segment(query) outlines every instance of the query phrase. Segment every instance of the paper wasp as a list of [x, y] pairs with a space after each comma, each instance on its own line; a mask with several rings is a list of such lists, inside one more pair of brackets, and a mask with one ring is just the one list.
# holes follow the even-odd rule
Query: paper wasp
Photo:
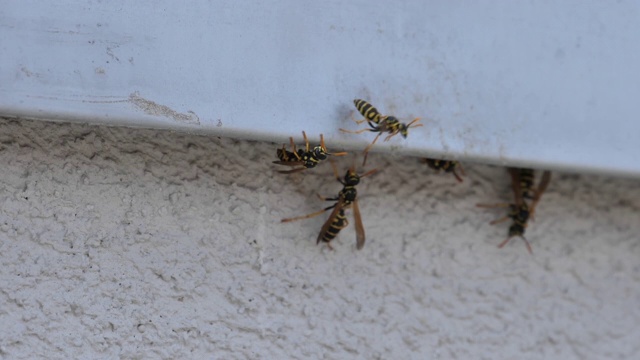
[[333, 249], [330, 243], [343, 228], [347, 227], [349, 223], [345, 215], [345, 209], [352, 208], [355, 221], [356, 241], [356, 249], [362, 249], [365, 242], [365, 233], [357, 198], [357, 191], [355, 187], [359, 183], [361, 178], [368, 176], [376, 172], [376, 168], [362, 175], [358, 175], [355, 171], [355, 165], [348, 169], [343, 179], [341, 179], [333, 162], [331, 162], [336, 179], [343, 185], [343, 188], [336, 197], [330, 198], [325, 198], [318, 195], [321, 200], [328, 201], [336, 201], [333, 205], [327, 207], [321, 210], [307, 215], [282, 219], [281, 222], [288, 222], [315, 217], [329, 210], [333, 210], [324, 224], [317, 238], [317, 244], [324, 241], [331, 250]]
[[290, 144], [292, 151], [287, 151], [285, 145], [281, 148], [277, 149], [276, 155], [281, 160], [272, 162], [276, 164], [290, 166], [303, 166], [290, 170], [278, 172], [288, 174], [313, 168], [321, 161], [326, 159], [328, 155], [341, 156], [348, 154], [346, 152], [332, 153], [327, 152], [327, 149], [325, 145], [323, 135], [320, 133], [320, 145], [316, 146], [312, 149], [311, 148], [305, 132], [303, 130], [302, 132], [305, 143], [305, 149], [296, 149], [296, 147], [292, 137], [290, 137]]
[[465, 175], [464, 170], [461, 165], [458, 161], [453, 161], [441, 160], [429, 158], [424, 158], [422, 161], [428, 165], [432, 169], [439, 171], [441, 170], [447, 173], [453, 173], [458, 182], [463, 182], [463, 180], [456, 170], [459, 169], [461, 174]]
[[[528, 220], [534, 216], [535, 209], [543, 194], [549, 184], [551, 177], [550, 171], [544, 171], [539, 184], [536, 189], [533, 189], [534, 175], [533, 170], [529, 169], [508, 168], [512, 181], [512, 188], [514, 195], [514, 203], [486, 204], [478, 204], [477, 207], [490, 208], [502, 207], [510, 209], [507, 216], [495, 220], [490, 223], [492, 225], [511, 219], [514, 221], [509, 228], [508, 237], [501, 243], [497, 246], [500, 248], [504, 247], [512, 238], [519, 236], [524, 240], [528, 251], [532, 254], [532, 249], [524, 234], [527, 226]], [[529, 206], [524, 198], [529, 195], [532, 200]]]
[[401, 123], [396, 117], [392, 116], [381, 115], [376, 108], [365, 100], [355, 99], [354, 102], [356, 109], [366, 118], [362, 120], [354, 120], [358, 125], [366, 121], [370, 127], [355, 131], [352, 131], [344, 129], [339, 130], [346, 133], [359, 134], [366, 131], [378, 132], [372, 143], [365, 148], [364, 153], [363, 166], [365, 165], [369, 151], [383, 133], [390, 133], [383, 141], [387, 141], [392, 137], [399, 133], [404, 138], [406, 138], [408, 134], [408, 130], [411, 126], [416, 127], [423, 126], [423, 124], [412, 125], [418, 122], [421, 118], [416, 118], [407, 124]]

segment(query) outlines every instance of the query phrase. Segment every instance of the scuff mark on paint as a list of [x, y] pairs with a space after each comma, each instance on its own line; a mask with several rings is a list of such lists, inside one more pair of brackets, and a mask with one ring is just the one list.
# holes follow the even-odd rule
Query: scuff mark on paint
[[174, 110], [169, 107], [141, 97], [137, 91], [129, 95], [129, 101], [138, 108], [145, 112], [147, 114], [157, 116], [163, 116], [171, 118], [178, 122], [190, 124], [195, 124], [200, 125], [199, 117], [194, 112], [190, 110], [185, 113], [180, 113]]

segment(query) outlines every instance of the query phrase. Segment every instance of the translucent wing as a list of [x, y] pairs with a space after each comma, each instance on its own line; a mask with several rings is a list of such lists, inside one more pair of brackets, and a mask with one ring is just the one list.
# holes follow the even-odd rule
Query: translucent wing
[[549, 171], [544, 171], [543, 175], [537, 188], [535, 194], [530, 210], [531, 214], [533, 214], [537, 205], [543, 194], [550, 182], [551, 176], [551, 172]]
[[356, 238], [357, 242], [356, 241], [356, 246], [358, 250], [362, 249], [365, 243], [365, 232], [361, 217], [357, 199], [353, 203], [353, 210], [355, 221]]
[[302, 168], [298, 168], [290, 170], [278, 170], [278, 173], [287, 174], [295, 173], [298, 172], [303, 171], [308, 169], [305, 167], [300, 167]]
[[304, 165], [304, 162], [302, 161], [273, 161], [274, 164], [289, 166], [300, 166]]

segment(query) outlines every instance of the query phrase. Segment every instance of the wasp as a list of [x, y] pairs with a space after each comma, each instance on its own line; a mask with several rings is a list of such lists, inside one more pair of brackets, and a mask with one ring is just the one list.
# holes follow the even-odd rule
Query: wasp
[[[534, 173], [532, 169], [524, 169], [510, 168], [508, 169], [512, 179], [512, 188], [514, 195], [514, 203], [488, 204], [477, 204], [478, 207], [488, 208], [505, 207], [509, 209], [508, 214], [504, 217], [495, 220], [490, 223], [492, 225], [511, 219], [513, 222], [509, 228], [508, 237], [497, 246], [502, 249], [513, 237], [521, 237], [525, 242], [528, 251], [532, 255], [532, 249], [530, 244], [524, 235], [527, 225], [529, 219], [534, 217], [535, 209], [543, 194], [550, 182], [551, 176], [550, 171], [544, 171], [537, 188], [533, 189], [534, 177]], [[525, 197], [531, 198], [531, 205], [527, 204]]]
[[355, 221], [356, 241], [356, 249], [362, 249], [365, 243], [365, 233], [357, 198], [357, 192], [356, 187], [359, 183], [361, 178], [365, 177], [377, 172], [376, 168], [362, 175], [357, 174], [354, 166], [348, 169], [343, 178], [340, 177], [335, 166], [332, 162], [335, 178], [344, 186], [337, 196], [332, 198], [327, 198], [317, 195], [322, 201], [334, 201], [334, 204], [316, 212], [307, 215], [282, 219], [281, 222], [288, 222], [315, 217], [329, 210], [333, 209], [328, 218], [323, 225], [321, 230], [317, 238], [317, 244], [324, 241], [330, 249], [334, 250], [330, 243], [338, 234], [341, 230], [348, 226], [349, 223], [345, 214], [345, 209], [352, 208]]
[[375, 107], [366, 101], [361, 99], [355, 99], [354, 102], [356, 109], [366, 118], [362, 120], [354, 120], [358, 125], [366, 121], [370, 127], [355, 131], [352, 131], [344, 129], [339, 130], [346, 133], [359, 134], [366, 131], [377, 132], [378, 134], [374, 139], [372, 143], [365, 148], [364, 153], [363, 166], [365, 165], [369, 151], [383, 133], [390, 133], [383, 141], [387, 141], [392, 137], [399, 134], [404, 138], [406, 138], [408, 134], [408, 130], [411, 126], [416, 127], [423, 126], [423, 124], [416, 124], [421, 118], [415, 118], [409, 124], [402, 123], [394, 116], [381, 115]]
[[[441, 160], [429, 158], [424, 158], [422, 161], [428, 165], [432, 169], [439, 171], [441, 170], [447, 173], [453, 173], [458, 182], [464, 182], [460, 175], [465, 175], [464, 170], [461, 165], [458, 161], [453, 161]], [[459, 175], [456, 170], [461, 171]]]
[[320, 144], [311, 149], [306, 133], [302, 131], [303, 136], [305, 143], [305, 149], [296, 149], [296, 147], [292, 137], [290, 137], [290, 141], [291, 151], [286, 150], [286, 146], [284, 144], [282, 148], [277, 149], [276, 154], [280, 160], [272, 162], [276, 164], [290, 166], [301, 166], [301, 167], [285, 171], [278, 171], [281, 173], [293, 173], [316, 167], [320, 161], [326, 160], [328, 155], [337, 156], [343, 156], [347, 154], [346, 152], [333, 153], [329, 153], [325, 145], [323, 135], [320, 133]]

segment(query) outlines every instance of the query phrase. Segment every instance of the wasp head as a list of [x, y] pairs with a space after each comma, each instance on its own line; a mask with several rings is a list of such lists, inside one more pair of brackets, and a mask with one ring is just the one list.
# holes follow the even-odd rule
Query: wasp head
[[525, 228], [521, 225], [523, 224], [515, 223], [509, 227], [509, 237], [518, 236], [522, 237], [523, 236], [525, 232]]
[[403, 138], [407, 138], [408, 134], [408, 128], [410, 127], [405, 124], [400, 124], [400, 129], [399, 131], [401, 135]]
[[319, 160], [325, 160], [327, 157], [327, 153], [325, 149], [321, 146], [318, 146], [314, 147], [312, 152], [314, 157]]
[[407, 137], [408, 133], [408, 129], [413, 126], [414, 127], [418, 127], [423, 126], [422, 124], [418, 124], [414, 125], [413, 124], [417, 123], [420, 119], [421, 118], [416, 118], [413, 120], [408, 124], [404, 124], [404, 123], [399, 124], [399, 131], [402, 137], [405, 138]]
[[352, 169], [348, 169], [344, 177], [344, 181], [345, 185], [352, 186], [354, 186], [358, 184], [360, 180], [360, 176]]

